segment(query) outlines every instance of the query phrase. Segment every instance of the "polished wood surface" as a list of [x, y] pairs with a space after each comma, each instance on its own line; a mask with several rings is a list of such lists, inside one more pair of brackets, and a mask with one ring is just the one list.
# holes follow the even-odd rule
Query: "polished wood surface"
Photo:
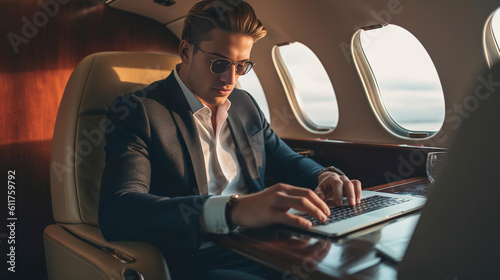
[[[419, 215], [418, 211], [339, 237], [328, 237], [282, 226], [274, 226], [263, 229], [245, 231], [224, 236], [215, 236], [216, 241], [236, 252], [282, 272], [282, 279], [397, 279], [397, 267], [393, 262], [379, 254], [374, 247], [382, 240], [386, 241], [391, 238], [406, 238], [412, 231], [408, 227], [417, 222]], [[422, 177], [419, 177], [374, 187], [373, 190], [387, 192], [421, 196], [425, 194], [429, 181]]]
[[399, 181], [376, 186], [368, 188], [365, 190], [377, 191], [381, 191], [389, 193], [401, 194], [405, 194], [424, 197], [427, 197], [429, 188], [428, 190], [429, 180], [425, 177], [415, 177], [417, 178], [412, 178]]

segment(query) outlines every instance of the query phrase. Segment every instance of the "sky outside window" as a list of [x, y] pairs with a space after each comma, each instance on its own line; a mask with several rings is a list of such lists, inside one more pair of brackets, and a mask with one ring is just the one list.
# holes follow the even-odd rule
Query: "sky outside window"
[[360, 39], [362, 48], [377, 83], [381, 100], [386, 110], [394, 122], [405, 129], [411, 131], [427, 131], [431, 132], [438, 131], [443, 123], [445, 114], [444, 97], [438, 74], [430, 57], [419, 41], [408, 31], [396, 25], [388, 25], [382, 28], [366, 31], [361, 31]]
[[295, 42], [288, 45], [279, 46], [279, 52], [284, 63], [292, 79], [295, 89], [294, 95], [307, 117], [318, 127], [336, 127], [338, 122], [339, 115], [337, 102], [333, 87], [326, 71], [321, 62], [311, 49], [299, 42]]
[[252, 96], [256, 101], [260, 108], [263, 112], [269, 124], [271, 120], [270, 117], [270, 113], [266, 97], [264, 91], [258, 78], [253, 68], [249, 73], [239, 77], [238, 81], [240, 88], [245, 90], [252, 95]]
[[500, 9], [497, 9], [492, 19], [492, 23], [491, 21], [492, 26], [493, 34], [496, 41], [497, 47], [500, 47]]

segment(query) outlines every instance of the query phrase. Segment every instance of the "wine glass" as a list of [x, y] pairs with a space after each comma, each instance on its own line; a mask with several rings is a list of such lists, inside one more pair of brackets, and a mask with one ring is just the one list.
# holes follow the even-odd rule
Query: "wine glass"
[[440, 167], [442, 164], [445, 158], [446, 152], [429, 152], [427, 156], [426, 166], [426, 170], [427, 176], [431, 183], [435, 183], [436, 177]]

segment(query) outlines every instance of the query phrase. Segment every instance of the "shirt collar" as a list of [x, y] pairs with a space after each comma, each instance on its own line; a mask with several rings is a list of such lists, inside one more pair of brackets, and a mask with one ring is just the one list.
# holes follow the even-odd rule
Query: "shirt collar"
[[184, 83], [179, 76], [177, 70], [178, 64], [174, 69], [174, 76], [176, 80], [180, 86], [182, 91], [186, 98], [191, 109], [193, 113], [195, 113], [200, 110], [205, 106], [191, 91]]

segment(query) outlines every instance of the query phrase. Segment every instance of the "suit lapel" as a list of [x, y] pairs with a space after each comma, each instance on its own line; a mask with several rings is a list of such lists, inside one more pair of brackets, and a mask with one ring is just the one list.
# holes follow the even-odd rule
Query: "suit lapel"
[[245, 174], [249, 180], [247, 180], [251, 183], [250, 188], [253, 188], [255, 190], [260, 190], [260, 188], [256, 182], [260, 175], [257, 168], [257, 165], [252, 147], [249, 142], [249, 138], [246, 132], [242, 121], [236, 110], [232, 108], [228, 112], [228, 123], [235, 145], [237, 152], [238, 158], [242, 166], [241, 165], [242, 170]]
[[[208, 185], [206, 175], [206, 169], [199, 136], [188, 101], [186, 99], [172, 72], [172, 74], [166, 79], [166, 90], [168, 100], [165, 107], [169, 108], [174, 120], [176, 123], [188, 150], [193, 166], [199, 194], [208, 194]], [[260, 175], [258, 171], [255, 156], [243, 123], [235, 108], [231, 108], [228, 112], [228, 123], [234, 142], [241, 168], [250, 184], [249, 187], [251, 191], [257, 191], [262, 189], [259, 183]]]
[[[180, 132], [188, 150], [192, 162], [198, 189], [198, 194], [208, 194], [208, 186], [205, 169], [204, 157], [197, 129], [193, 119], [193, 115], [186, 99], [172, 72], [172, 74], [167, 79], [168, 85], [168, 89], [174, 89], [169, 91], [171, 95], [172, 106], [168, 106]], [[196, 189], [192, 191], [196, 193]]]

